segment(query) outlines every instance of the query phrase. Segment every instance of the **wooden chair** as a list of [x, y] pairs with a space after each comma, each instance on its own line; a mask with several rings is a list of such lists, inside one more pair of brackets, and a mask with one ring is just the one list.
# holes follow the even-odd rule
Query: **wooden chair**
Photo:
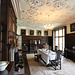
[[58, 49], [58, 51], [56, 51], [56, 59], [55, 60], [51, 60], [51, 64], [54, 69], [57, 70], [57, 65], [61, 70], [61, 53]]
[[41, 55], [37, 53], [37, 50], [35, 50], [34, 55], [34, 59], [35, 61], [39, 61], [40, 58], [41, 60]]

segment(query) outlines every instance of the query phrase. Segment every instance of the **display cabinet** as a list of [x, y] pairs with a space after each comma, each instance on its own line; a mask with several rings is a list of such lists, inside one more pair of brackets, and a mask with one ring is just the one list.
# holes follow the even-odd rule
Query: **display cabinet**
[[40, 44], [41, 46], [41, 40], [37, 40], [33, 39], [35, 40], [30, 40], [29, 49], [31, 51], [33, 51], [41, 48]]
[[20, 35], [16, 35], [15, 44], [18, 48], [18, 49], [22, 49], [22, 36]]
[[[43, 47], [41, 46], [45, 43], [46, 43], [50, 46], [52, 47], [53, 43], [52, 36], [51, 37], [47, 36], [22, 36], [22, 46], [24, 46], [24, 43], [27, 48], [28, 46], [28, 50], [26, 51], [33, 52], [35, 52], [33, 51], [41, 48]], [[23, 50], [25, 51], [25, 47]]]

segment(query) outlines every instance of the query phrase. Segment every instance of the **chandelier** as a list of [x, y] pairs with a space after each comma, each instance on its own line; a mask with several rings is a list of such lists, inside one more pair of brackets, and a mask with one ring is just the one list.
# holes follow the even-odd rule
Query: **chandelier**
[[46, 25], [45, 24], [44, 28], [49, 30], [54, 28], [54, 26], [50, 24]]
[[[48, 24], [45, 25], [44, 28], [49, 30], [54, 28], [54, 26], [53, 25], [48, 23]], [[48, 17], [49, 19], [49, 14]], [[49, 22], [49, 21], [48, 20], [48, 22]]]

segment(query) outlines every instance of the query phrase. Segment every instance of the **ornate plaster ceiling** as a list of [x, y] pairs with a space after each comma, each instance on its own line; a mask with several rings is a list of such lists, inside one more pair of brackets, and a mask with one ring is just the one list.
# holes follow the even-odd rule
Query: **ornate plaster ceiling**
[[18, 18], [17, 23], [18, 26], [24, 26], [25, 27], [35, 29], [33, 28], [38, 29], [44, 29], [44, 25], [48, 24], [49, 23], [54, 25], [54, 27], [57, 27], [58, 26], [67, 24], [69, 21], [69, 23], [73, 21], [72, 20], [74, 21], [75, 17], [75, 0], [19, 0], [20, 15], [20, 18]]

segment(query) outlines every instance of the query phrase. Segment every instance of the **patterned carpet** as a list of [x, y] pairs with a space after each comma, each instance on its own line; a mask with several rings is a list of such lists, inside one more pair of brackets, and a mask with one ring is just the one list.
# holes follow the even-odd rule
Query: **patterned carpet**
[[38, 62], [34, 60], [34, 54], [27, 54], [27, 58], [30, 70], [31, 74], [32, 75], [64, 75], [62, 70], [56, 70], [56, 71], [51, 67], [46, 67], [42, 61]]

